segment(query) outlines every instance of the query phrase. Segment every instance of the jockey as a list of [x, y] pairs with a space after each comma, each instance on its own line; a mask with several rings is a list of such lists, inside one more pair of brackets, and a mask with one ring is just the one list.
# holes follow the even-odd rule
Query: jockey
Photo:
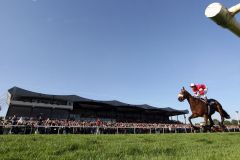
[[192, 89], [195, 96], [195, 97], [205, 99], [203, 100], [207, 101], [207, 97], [206, 94], [208, 90], [209, 89], [205, 86], [207, 85], [201, 84], [199, 84], [191, 83], [190, 86]]

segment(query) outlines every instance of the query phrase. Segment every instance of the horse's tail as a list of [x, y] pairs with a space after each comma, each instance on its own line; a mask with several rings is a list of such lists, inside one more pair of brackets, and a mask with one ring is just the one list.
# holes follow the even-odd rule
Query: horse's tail
[[224, 110], [221, 104], [217, 101], [216, 101], [218, 105], [219, 105], [221, 110], [222, 110], [223, 116], [224, 118], [229, 119], [230, 119], [230, 115]]
[[222, 108], [224, 116], [226, 119], [230, 119], [230, 115], [223, 109]]

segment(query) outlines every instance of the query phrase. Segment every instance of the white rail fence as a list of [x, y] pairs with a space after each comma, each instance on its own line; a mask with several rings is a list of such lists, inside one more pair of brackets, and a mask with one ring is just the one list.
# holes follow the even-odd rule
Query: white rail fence
[[[204, 132], [202, 128], [198, 130], [194, 130], [190, 127], [186, 128], [179, 127], [170, 128], [172, 127], [153, 127], [155, 128], [149, 127], [114, 127], [92, 126], [37, 126], [17, 125], [0, 125], [0, 134], [157, 134], [178, 133], [199, 133]], [[240, 132], [240, 128], [238, 126], [234, 127], [230, 127], [232, 128], [226, 127], [224, 131], [225, 132]]]

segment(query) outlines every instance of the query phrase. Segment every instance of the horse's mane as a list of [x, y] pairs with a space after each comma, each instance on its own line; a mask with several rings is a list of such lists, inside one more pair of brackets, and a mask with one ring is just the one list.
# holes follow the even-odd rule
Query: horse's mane
[[184, 90], [187, 94], [189, 96], [193, 97], [185, 88]]
[[187, 95], [195, 100], [200, 101], [204, 101], [202, 99], [198, 98], [197, 98], [192, 95], [185, 89], [184, 89]]

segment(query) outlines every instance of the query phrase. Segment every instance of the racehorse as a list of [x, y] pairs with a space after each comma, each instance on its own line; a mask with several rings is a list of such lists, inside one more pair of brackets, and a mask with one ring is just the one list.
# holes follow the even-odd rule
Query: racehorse
[[[224, 118], [229, 119], [230, 117], [228, 113], [223, 109], [221, 105], [217, 100], [213, 99], [208, 99], [207, 102], [199, 98], [197, 98], [193, 96], [183, 87], [178, 95], [178, 100], [181, 102], [183, 102], [186, 98], [190, 106], [192, 113], [192, 114], [188, 119], [191, 125], [194, 129], [198, 129], [198, 127], [194, 126], [191, 121], [191, 119], [199, 117], [204, 117], [205, 124], [204, 129], [208, 129], [212, 127], [213, 127], [214, 123], [211, 116], [215, 113], [215, 111], [219, 112], [221, 119], [220, 125], [223, 130], [224, 128], [224, 124], [223, 126]], [[210, 126], [206, 125], [208, 124], [208, 118], [210, 122]]]

